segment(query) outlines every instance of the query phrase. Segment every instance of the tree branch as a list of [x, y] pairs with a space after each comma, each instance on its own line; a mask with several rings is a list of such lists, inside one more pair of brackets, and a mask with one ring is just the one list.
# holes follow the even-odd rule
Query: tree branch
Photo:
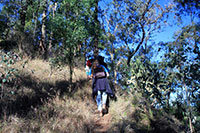
[[128, 66], [130, 66], [130, 63], [131, 59], [139, 49], [142, 44], [143, 44], [145, 37], [145, 32], [144, 27], [140, 22], [140, 25], [142, 29], [142, 38], [137, 47], [135, 48], [137, 49], [132, 52], [129, 52], [127, 63]]

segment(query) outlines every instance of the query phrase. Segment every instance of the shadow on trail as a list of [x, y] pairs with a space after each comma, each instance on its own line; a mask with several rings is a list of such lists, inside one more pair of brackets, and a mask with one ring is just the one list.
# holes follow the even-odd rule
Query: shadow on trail
[[[78, 91], [78, 89], [82, 89], [81, 87], [85, 84], [87, 80], [85, 79], [76, 82], [72, 84], [72, 90], [71, 92], [69, 81], [61, 80], [63, 81], [58, 81], [54, 84], [48, 82], [42, 82], [36, 78], [31, 76], [32, 75], [27, 75], [25, 76], [19, 76], [16, 80], [19, 82], [12, 82], [8, 84], [6, 88], [7, 92], [5, 91], [3, 96], [0, 100], [0, 119], [1, 119], [6, 116], [6, 117], [12, 115], [17, 115], [21, 117], [26, 117], [31, 110], [36, 107], [38, 107], [43, 105], [50, 99], [54, 98], [55, 96], [59, 96], [61, 99], [64, 95], [73, 96], [76, 91]], [[12, 92], [16, 93], [12, 94], [9, 92], [9, 88], [12, 88]]]
[[182, 130], [184, 130], [182, 126], [181, 128], [181, 124], [180, 126], [176, 121], [175, 122], [171, 116], [164, 115], [157, 118], [151, 119], [149, 119], [149, 126], [146, 122], [146, 126], [145, 123], [145, 121], [143, 121], [144, 123], [141, 123], [142, 119], [142, 115], [140, 111], [136, 110], [132, 115], [128, 117], [128, 119], [121, 120], [119, 123], [117, 123], [110, 128], [108, 132], [116, 132], [123, 133], [127, 132], [142, 133], [176, 133], [185, 132]]

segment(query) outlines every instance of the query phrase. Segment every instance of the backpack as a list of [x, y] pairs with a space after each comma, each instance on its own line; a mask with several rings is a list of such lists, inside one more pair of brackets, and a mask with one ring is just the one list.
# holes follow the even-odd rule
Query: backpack
[[99, 55], [97, 58], [98, 62], [105, 67], [108, 71], [109, 72], [108, 66], [107, 65], [104, 61], [104, 57], [103, 57]]
[[98, 65], [96, 69], [94, 69], [95, 77], [96, 78], [105, 78], [106, 77], [106, 73], [104, 69], [101, 65]]

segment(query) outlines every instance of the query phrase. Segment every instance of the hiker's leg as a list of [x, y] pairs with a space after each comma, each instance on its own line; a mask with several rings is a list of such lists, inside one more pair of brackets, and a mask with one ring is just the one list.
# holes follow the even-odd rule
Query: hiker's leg
[[105, 92], [103, 92], [102, 97], [102, 107], [105, 111], [106, 107], [107, 97], [107, 93]]
[[99, 111], [102, 111], [102, 104], [101, 101], [102, 103], [101, 98], [101, 92], [99, 91], [98, 90], [96, 98], [97, 106]]
[[102, 104], [105, 105], [107, 100], [107, 93], [105, 92], [103, 92], [102, 97]]

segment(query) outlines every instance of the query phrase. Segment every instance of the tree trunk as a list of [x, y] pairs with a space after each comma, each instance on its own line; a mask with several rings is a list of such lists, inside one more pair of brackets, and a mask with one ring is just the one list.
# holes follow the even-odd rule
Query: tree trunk
[[117, 83], [117, 75], [116, 68], [115, 63], [116, 65], [115, 60], [115, 53], [114, 48], [114, 44], [112, 41], [112, 47], [110, 55], [111, 57], [111, 65], [112, 73], [114, 80], [115, 83]]
[[26, 17], [27, 4], [26, 4], [22, 2], [21, 3], [21, 9], [20, 13], [21, 27], [21, 31], [24, 32], [25, 23]]
[[99, 28], [98, 13], [98, 1], [100, 0], [95, 0], [95, 9], [94, 14], [95, 28], [95, 33], [94, 38], [95, 36], [94, 43], [94, 58], [96, 58], [98, 56], [99, 52], [98, 46], [99, 38]]
[[170, 106], [170, 94], [172, 93], [168, 92], [167, 95], [167, 108], [166, 110], [169, 114]]
[[191, 118], [192, 112], [190, 104], [190, 96], [189, 96], [187, 87], [184, 81], [184, 87], [186, 92], [187, 106], [188, 108], [187, 109], [189, 112], [188, 121], [189, 119], [190, 132], [193, 133], [194, 133], [192, 122]]
[[27, 4], [28, 3], [23, 3], [25, 2], [21, 1], [21, 5], [20, 18], [21, 23], [20, 28], [20, 32], [23, 33], [19, 36], [22, 36], [20, 38], [19, 47], [18, 45], [19, 51], [21, 54], [23, 51], [23, 46], [24, 34], [24, 30], [26, 19]]
[[136, 50], [132, 51], [134, 52], [129, 51], [127, 63], [128, 66], [130, 66], [130, 63], [132, 58], [136, 53], [139, 49], [142, 44], [143, 44], [145, 37], [146, 34], [144, 29], [144, 25], [140, 24], [142, 31], [142, 37], [137, 47], [136, 46]]
[[33, 13], [34, 25], [33, 37], [34, 41], [34, 45], [36, 45], [36, 35], [37, 25], [38, 17], [38, 13], [40, 6], [40, 0], [38, 0], [38, 4], [37, 2], [38, 6], [36, 10], [37, 11]]
[[40, 43], [40, 45], [44, 59], [48, 58], [47, 57], [47, 55], [48, 51], [47, 53], [46, 39], [46, 21], [47, 15], [48, 1], [46, 0], [44, 0], [43, 10], [42, 19], [42, 27], [41, 31], [42, 31]]
[[69, 90], [71, 93], [72, 89], [73, 85], [72, 87], [73, 79], [73, 52], [72, 54], [73, 51], [71, 47], [69, 49], [69, 54], [68, 58], [70, 71], [70, 76], [69, 83], [70, 81], [69, 85], [70, 84], [69, 88], [70, 87], [69, 89], [71, 90]]
[[114, 53], [112, 52], [110, 53], [111, 59], [111, 64], [112, 74], [114, 77], [114, 71], [115, 67], [114, 60]]
[[[51, 56], [52, 52], [52, 44], [53, 36], [53, 32], [51, 30], [50, 36], [48, 50], [48, 56]], [[53, 8], [52, 6], [53, 14], [53, 20], [55, 17], [55, 12], [57, 7], [57, 3], [54, 3]]]

